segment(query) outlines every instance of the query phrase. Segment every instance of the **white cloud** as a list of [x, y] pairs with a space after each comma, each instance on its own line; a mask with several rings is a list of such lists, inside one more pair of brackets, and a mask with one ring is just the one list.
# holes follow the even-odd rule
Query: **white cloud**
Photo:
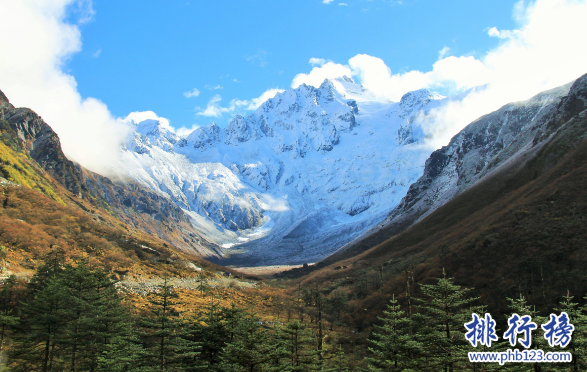
[[195, 130], [201, 126], [197, 124], [194, 124], [190, 127], [185, 127], [175, 128], [171, 126], [169, 120], [165, 118], [158, 116], [155, 112], [151, 111], [143, 111], [141, 112], [133, 112], [129, 114], [124, 118], [116, 119], [121, 123], [129, 125], [138, 124], [146, 120], [155, 120], [159, 122], [162, 127], [180, 136], [187, 136]]
[[97, 52], [92, 53], [92, 56], [96, 58], [99, 57], [102, 51], [100, 48], [95, 51]]
[[261, 67], [265, 67], [268, 63], [267, 58], [268, 53], [266, 52], [268, 51], [260, 50], [257, 54], [246, 57], [246, 60], [257, 65]]
[[327, 61], [325, 59], [317, 58], [310, 58], [309, 63], [310, 64], [314, 66], [320, 66], [324, 65]]
[[348, 4], [346, 3], [338, 3], [339, 6], [348, 6]]
[[492, 37], [496, 37], [502, 39], [511, 39], [517, 36], [521, 36], [519, 34], [519, 30], [499, 30], [495, 27], [491, 28], [487, 30], [488, 35]]
[[82, 48], [79, 26], [65, 20], [75, 18], [78, 24], [89, 21], [94, 13], [90, 1], [58, 0], [47, 1], [21, 0], [18, 1], [0, 1], [0, 34], [5, 36], [0, 39], [0, 51], [16, 51], [0, 59], [0, 87], [15, 106], [29, 107], [39, 114], [59, 135], [63, 150], [67, 156], [94, 171], [105, 173], [109, 171], [109, 165], [118, 159], [119, 147], [129, 128], [115, 120], [104, 103], [94, 98], [82, 98], [77, 89], [77, 84], [74, 77], [63, 71], [64, 63]]
[[517, 30], [500, 30], [490, 27], [487, 32], [489, 36], [501, 38], [501, 44], [478, 59], [472, 56], [447, 56], [448, 48], [441, 49], [438, 60], [432, 65], [431, 70], [425, 72], [416, 70], [394, 74], [381, 59], [367, 55], [358, 55], [350, 59], [347, 66], [330, 62], [318, 67], [313, 67], [310, 74], [297, 74], [291, 83], [294, 88], [304, 83], [318, 87], [325, 78], [333, 78], [350, 75], [382, 100], [398, 101], [405, 92], [423, 88], [440, 89], [451, 92], [456, 92], [488, 83], [486, 89], [471, 95], [460, 103], [453, 103], [441, 110], [432, 110], [426, 119], [428, 133], [434, 138], [433, 146], [445, 145], [449, 139], [471, 121], [508, 103], [526, 99], [542, 91], [562, 85], [587, 73], [587, 53], [583, 47], [583, 35], [587, 35], [587, 2], [575, 0], [538, 0], [531, 3], [518, 2], [514, 8], [514, 19], [520, 24]]
[[129, 124], [138, 124], [146, 120], [154, 120], [158, 121], [163, 127], [173, 132], [174, 130], [170, 125], [169, 120], [165, 118], [160, 117], [152, 111], [140, 111], [142, 112], [136, 111], [138, 112], [132, 112], [124, 118], [119, 118], [118, 121], [122, 123]]
[[290, 210], [287, 200], [288, 199], [283, 197], [279, 198], [275, 198], [270, 195], [266, 194], [261, 194], [261, 201], [264, 203], [263, 208], [270, 211], [280, 212], [284, 212]]
[[194, 124], [190, 127], [182, 127], [175, 130], [175, 133], [180, 136], [186, 136], [192, 133], [192, 132], [200, 127], [200, 125], [196, 124]]
[[202, 109], [197, 108], [197, 110], [201, 110], [195, 114], [199, 116], [212, 117], [220, 117], [224, 113], [228, 113], [232, 111], [230, 108], [224, 108], [220, 106], [220, 102], [223, 98], [218, 94], [213, 97], [209, 101], [206, 108], [202, 110]]
[[284, 91], [283, 89], [271, 88], [264, 92], [259, 97], [248, 100], [244, 100], [234, 99], [230, 101], [228, 107], [222, 107], [220, 104], [222, 97], [219, 95], [215, 95], [208, 103], [207, 107], [204, 109], [196, 108], [198, 111], [196, 115], [210, 117], [220, 117], [224, 114], [232, 114], [241, 110], [253, 111], [260, 107], [262, 103], [275, 96], [275, 95]]
[[473, 57], [456, 57], [452, 56], [441, 59], [434, 63], [431, 71], [425, 73], [415, 70], [400, 74], [393, 74], [381, 59], [367, 55], [357, 55], [349, 60], [349, 65], [352, 70], [352, 74], [368, 89], [383, 100], [399, 101], [402, 95], [407, 92], [423, 88], [436, 88], [448, 86], [461, 90], [488, 83], [490, 73], [484, 64]]
[[[425, 119], [434, 126], [428, 129], [435, 140], [433, 144], [436, 147], [447, 143], [449, 139], [471, 121], [508, 103], [527, 99], [539, 92], [565, 84], [587, 72], [587, 53], [583, 47], [583, 35], [587, 35], [587, 2], [571, 0], [539, 0], [529, 4], [517, 3], [514, 9], [514, 15], [519, 25], [519, 29], [500, 31], [495, 28], [489, 29], [488, 35], [504, 40], [498, 47], [490, 51], [479, 61], [474, 62], [483, 64], [489, 85], [485, 90], [470, 96], [460, 103], [454, 103], [441, 110], [434, 110]], [[443, 71], [449, 71], [453, 79], [460, 79], [461, 85], [468, 81], [470, 86], [475, 84], [475, 75], [460, 74], [456, 65], [447, 61]]]
[[200, 95], [200, 91], [196, 88], [195, 87], [192, 91], [188, 91], [183, 93], [186, 98], [198, 97]]
[[205, 89], [210, 90], [216, 90], [223, 89], [223, 86], [219, 85], [214, 86], [212, 85], [207, 85], [206, 84]]
[[275, 88], [271, 88], [266, 91], [260, 96], [251, 100], [247, 108], [247, 110], [254, 110], [261, 106], [264, 102], [278, 94], [283, 92], [286, 90]]
[[322, 3], [327, 4], [329, 4], [335, 0], [323, 0]]
[[446, 57], [449, 53], [450, 52], [450, 48], [446, 46], [445, 46], [439, 51], [438, 55], [438, 59], [442, 59]]
[[300, 73], [295, 76], [290, 87], [295, 88], [304, 83], [311, 86], [319, 87], [325, 79], [333, 79], [337, 77], [347, 76], [351, 76], [352, 72], [349, 67], [331, 62], [327, 62], [321, 66], [313, 67], [309, 74]]

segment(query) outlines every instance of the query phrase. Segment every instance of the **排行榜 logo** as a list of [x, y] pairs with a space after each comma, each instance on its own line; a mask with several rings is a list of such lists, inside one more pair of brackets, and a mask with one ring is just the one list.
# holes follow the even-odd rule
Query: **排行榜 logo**
[[[505, 352], [469, 352], [469, 361], [474, 362], [498, 362], [502, 365], [508, 362], [569, 362], [573, 359], [569, 352], [545, 352], [541, 350], [509, 350]], [[467, 331], [465, 337], [475, 349], [478, 345], [490, 347], [492, 342], [499, 341], [495, 327], [496, 323], [490, 314], [486, 313], [483, 318], [473, 312], [471, 321], [464, 324]], [[570, 322], [570, 318], [566, 312], [561, 312], [560, 315], [550, 314], [549, 321], [539, 327], [544, 331], [543, 336], [550, 346], [564, 348], [571, 342], [574, 327]], [[539, 328], [529, 315], [512, 314], [507, 321], [508, 328], [503, 335], [503, 340], [508, 340], [510, 345], [514, 348], [518, 343], [526, 349], [530, 348], [532, 344], [532, 332]]]

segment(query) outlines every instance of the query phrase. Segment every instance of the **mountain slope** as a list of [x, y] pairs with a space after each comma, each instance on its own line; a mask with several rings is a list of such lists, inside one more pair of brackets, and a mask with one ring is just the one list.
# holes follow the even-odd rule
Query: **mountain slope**
[[222, 262], [243, 265], [275, 264], [312, 262], [321, 259], [383, 219], [400, 200], [409, 187], [422, 173], [424, 162], [431, 150], [424, 146], [424, 134], [416, 119], [418, 113], [443, 105], [448, 99], [425, 90], [408, 93], [397, 103], [374, 102], [369, 92], [348, 78], [325, 81], [319, 88], [304, 85], [277, 95], [264, 103], [253, 113], [245, 117], [238, 115], [223, 129], [214, 124], [197, 129], [187, 137], [179, 137], [163, 123], [151, 120], [135, 124], [135, 132], [126, 143], [119, 169], [134, 180], [158, 193], [166, 194], [191, 217], [192, 221], [207, 239], [226, 248]]
[[[166, 198], [147, 189], [129, 180], [112, 180], [89, 171], [67, 159], [62, 151], [58, 136], [42, 118], [28, 108], [16, 108], [10, 104], [3, 92], [0, 96], [0, 118], [5, 132], [13, 133], [11, 143], [19, 149], [23, 150], [52, 177], [78, 198], [89, 201], [93, 206], [102, 208], [115, 214], [127, 223], [143, 231], [157, 236], [183, 250], [191, 253], [195, 252], [207, 256], [217, 254], [217, 247], [203, 239], [181, 210]], [[77, 202], [75, 198], [71, 201]]]
[[410, 187], [406, 195], [382, 222], [342, 248], [334, 255], [328, 258], [329, 262], [345, 257], [351, 257], [400, 233], [488, 175], [520, 157], [529, 157], [539, 149], [547, 133], [545, 126], [548, 119], [552, 117], [553, 111], [569, 91], [571, 83], [561, 87], [541, 93], [527, 101], [508, 104], [497, 111], [484, 116], [469, 125], [452, 139], [448, 145], [432, 153], [428, 159], [422, 177]]
[[491, 308], [504, 311], [507, 304], [506, 297], [514, 298], [522, 294], [533, 305], [552, 308], [568, 290], [577, 299], [587, 294], [587, 277], [584, 270], [587, 263], [587, 74], [576, 81], [567, 95], [551, 108], [536, 125], [533, 149], [503, 165], [403, 232], [357, 255], [334, 262], [321, 261], [315, 271], [300, 279], [304, 285], [311, 286], [315, 283], [330, 289], [341, 287], [356, 295], [351, 317], [359, 329], [364, 322], [370, 323], [385, 306], [386, 300], [380, 293], [403, 295], [408, 291], [415, 297], [419, 296], [417, 283], [430, 283], [444, 271], [459, 284], [475, 287], [483, 302]]

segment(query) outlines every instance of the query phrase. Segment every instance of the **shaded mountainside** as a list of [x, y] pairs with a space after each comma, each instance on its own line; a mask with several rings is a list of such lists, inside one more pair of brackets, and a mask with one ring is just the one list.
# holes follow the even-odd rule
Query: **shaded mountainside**
[[166, 198], [141, 186], [132, 180], [113, 180], [89, 171], [67, 159], [62, 150], [58, 136], [40, 116], [28, 108], [16, 108], [10, 104], [5, 95], [0, 94], [0, 119], [5, 128], [10, 128], [15, 134], [12, 143], [27, 152], [37, 163], [57, 181], [78, 198], [89, 201], [92, 205], [112, 212], [127, 223], [141, 230], [156, 236], [187, 252], [196, 252], [204, 256], [218, 255], [219, 248], [203, 239], [180, 208]]
[[315, 271], [300, 279], [303, 285], [310, 286], [316, 283], [329, 288], [342, 288], [355, 295], [356, 302], [351, 314], [356, 326], [360, 328], [375, 321], [393, 292], [403, 298], [407, 291], [416, 298], [420, 295], [417, 284], [431, 283], [445, 271], [458, 284], [473, 287], [490, 308], [505, 312], [506, 298], [527, 297], [529, 303], [544, 308], [553, 308], [568, 289], [576, 299], [584, 297], [587, 292], [587, 152], [587, 76], [576, 80], [568, 95], [561, 99], [537, 125], [542, 129], [538, 132], [536, 145], [541, 144], [534, 152], [528, 151], [528, 157], [519, 157], [505, 164], [403, 232], [355, 256], [328, 265], [324, 263]]
[[[559, 105], [573, 99], [584, 84], [584, 77], [577, 81], [570, 93], [571, 84], [543, 92], [526, 101], [509, 104], [494, 112], [480, 118], [472, 123], [451, 139], [449, 144], [431, 154], [427, 161], [422, 177], [410, 187], [404, 198], [390, 213], [385, 220], [325, 260], [329, 262], [354, 256], [404, 231], [480, 180], [510, 163], [533, 156], [552, 132], [549, 124], [560, 109]], [[562, 109], [566, 112], [577, 111]]]

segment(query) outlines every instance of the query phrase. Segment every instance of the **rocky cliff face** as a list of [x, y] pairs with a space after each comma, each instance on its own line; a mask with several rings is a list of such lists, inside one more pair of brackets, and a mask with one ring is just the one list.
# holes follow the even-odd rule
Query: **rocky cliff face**
[[0, 99], [0, 116], [7, 122], [17, 135], [22, 142], [23, 146], [29, 153], [32, 158], [55, 179], [63, 185], [71, 192], [80, 197], [85, 191], [81, 175], [77, 172], [73, 163], [66, 158], [62, 151], [59, 139], [56, 133], [43, 121], [41, 117], [31, 110], [26, 108], [16, 108], [11, 104], [3, 93]]
[[119, 217], [132, 226], [156, 235], [183, 250], [196, 252], [206, 256], [220, 254], [221, 249], [202, 238], [183, 211], [167, 198], [141, 186], [131, 180], [112, 180], [89, 171], [67, 159], [62, 150], [58, 136], [42, 118], [29, 108], [15, 108], [0, 90], [0, 118], [6, 122], [15, 133], [21, 143], [20, 144], [39, 165], [57, 181], [73, 194], [74, 198], [85, 198], [95, 205], [116, 212]]

